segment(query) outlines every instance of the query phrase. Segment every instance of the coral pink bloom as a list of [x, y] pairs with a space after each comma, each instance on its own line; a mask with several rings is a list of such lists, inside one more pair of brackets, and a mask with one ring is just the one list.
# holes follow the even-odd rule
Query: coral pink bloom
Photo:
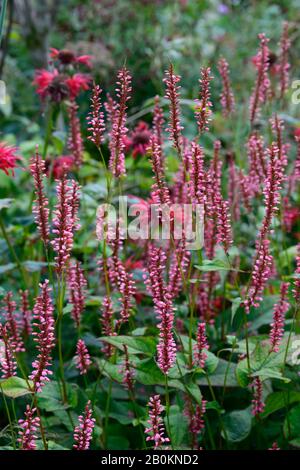
[[17, 152], [17, 148], [9, 145], [4, 142], [0, 142], [0, 170], [4, 171], [7, 175], [9, 174], [9, 170], [12, 170], [12, 174], [14, 174], [14, 169], [16, 166], [16, 161], [22, 159], [15, 153]]
[[0, 362], [1, 378], [6, 379], [16, 375], [17, 364], [14, 355], [16, 351], [13, 346], [9, 333], [9, 329], [8, 324], [2, 325], [0, 323]]
[[71, 99], [75, 99], [82, 90], [84, 91], [89, 89], [90, 85], [91, 79], [88, 75], [78, 73], [71, 76], [73, 77], [67, 78], [65, 82], [69, 90]]
[[58, 75], [58, 72], [55, 68], [52, 72], [44, 69], [41, 69], [36, 71], [35, 76], [33, 83], [36, 87], [36, 92], [42, 97], [40, 98], [44, 98], [47, 96], [48, 92], [48, 88], [49, 86]]
[[252, 410], [252, 414], [257, 417], [258, 415], [262, 413], [265, 407], [265, 405], [263, 401], [263, 386], [260, 378], [259, 377], [255, 377], [251, 385], [253, 389]]
[[286, 299], [287, 298], [289, 283], [282, 283], [281, 288], [280, 295], [280, 299], [278, 303], [274, 306], [273, 315], [273, 321], [271, 325], [270, 338], [271, 347], [271, 351], [278, 352], [279, 350], [280, 344], [284, 334], [285, 315], [289, 308], [289, 304]]
[[89, 368], [92, 363], [88, 350], [83, 340], [79, 339], [77, 343], [76, 350], [75, 361], [76, 367], [80, 372], [81, 376], [87, 374]]

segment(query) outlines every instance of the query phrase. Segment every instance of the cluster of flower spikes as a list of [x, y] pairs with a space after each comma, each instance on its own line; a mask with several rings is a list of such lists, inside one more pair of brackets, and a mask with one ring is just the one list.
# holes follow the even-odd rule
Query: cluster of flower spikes
[[127, 131], [126, 124], [126, 118], [127, 102], [130, 98], [130, 94], [132, 90], [131, 85], [131, 77], [127, 69], [124, 66], [118, 73], [117, 80], [118, 78], [116, 92], [118, 98], [118, 102], [114, 107], [113, 112], [111, 115], [112, 120], [111, 124], [109, 144], [110, 154], [109, 167], [114, 177], [118, 178], [121, 176], [126, 174], [125, 163], [125, 155], [124, 151], [125, 147], [125, 139]]
[[79, 370], [81, 375], [83, 375], [87, 374], [89, 368], [92, 363], [90, 356], [90, 355], [84, 341], [81, 339], [79, 339], [76, 346], [76, 354], [74, 358], [75, 364], [76, 364], [76, 368]]
[[86, 290], [87, 282], [84, 276], [83, 269], [82, 269], [79, 261], [78, 260], [70, 266], [68, 270], [68, 287], [69, 301], [72, 305], [71, 315], [77, 328], [79, 328], [81, 316], [84, 310], [85, 306]]
[[1, 378], [4, 379], [8, 379], [8, 378], [16, 375], [17, 363], [16, 364], [15, 353], [9, 335], [9, 329], [7, 324], [0, 324], [0, 358]]
[[154, 450], [160, 447], [166, 443], [170, 442], [169, 438], [164, 436], [165, 433], [163, 421], [161, 415], [164, 409], [161, 403], [159, 395], [151, 396], [148, 404], [149, 408], [149, 421], [148, 419], [149, 427], [145, 428], [145, 433], [151, 435], [146, 437], [146, 441], [154, 441]]
[[91, 403], [89, 400], [85, 408], [84, 414], [78, 417], [79, 424], [75, 427], [74, 434], [74, 442], [73, 449], [79, 451], [84, 451], [89, 449], [92, 438], [93, 429], [95, 425], [95, 420], [92, 416]]
[[158, 365], [163, 372], [163, 373], [167, 374], [170, 368], [173, 366], [176, 359], [176, 344], [173, 336], [174, 310], [172, 303], [172, 295], [169, 291], [165, 283], [163, 275], [166, 267], [166, 256], [162, 249], [150, 244], [148, 252], [148, 274], [144, 274], [145, 284], [152, 297], [154, 305], [155, 311], [160, 321], [158, 325], [159, 331], [159, 342], [157, 348], [158, 357], [157, 358]]
[[40, 392], [45, 384], [50, 380], [48, 375], [52, 375], [52, 371], [49, 370], [52, 360], [51, 353], [55, 345], [55, 324], [53, 314], [53, 304], [50, 296], [51, 290], [49, 286], [49, 281], [45, 280], [40, 286], [41, 291], [36, 300], [33, 311], [34, 322], [33, 325], [36, 329], [33, 334], [37, 349], [39, 353], [36, 359], [32, 364], [33, 370], [29, 378], [34, 382], [34, 389], [36, 392]]
[[79, 185], [73, 180], [69, 181], [66, 176], [66, 174], [64, 174], [61, 179], [57, 181], [57, 204], [54, 213], [52, 233], [56, 236], [51, 242], [56, 255], [55, 255], [56, 269], [59, 276], [65, 269], [70, 256], [73, 245], [74, 230], [78, 228], [77, 209], [78, 211], [78, 197]]
[[20, 419], [18, 422], [20, 428], [19, 432], [19, 436], [17, 440], [19, 444], [21, 450], [26, 450], [31, 451], [36, 449], [36, 443], [37, 437], [36, 432], [39, 426], [40, 422], [40, 418], [34, 415], [36, 411], [36, 407], [31, 409], [27, 404], [25, 414], [25, 419]]

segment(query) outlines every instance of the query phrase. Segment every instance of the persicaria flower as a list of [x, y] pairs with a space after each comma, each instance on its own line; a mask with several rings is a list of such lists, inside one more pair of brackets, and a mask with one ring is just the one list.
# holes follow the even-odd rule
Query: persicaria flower
[[84, 341], [80, 338], [77, 343], [76, 350], [76, 354], [74, 359], [75, 361], [76, 367], [80, 372], [81, 376], [87, 374], [89, 367], [92, 363], [90, 356], [90, 355]]
[[123, 383], [127, 389], [131, 392], [133, 391], [134, 385], [134, 372], [133, 374], [132, 366], [129, 359], [128, 347], [124, 344], [124, 362], [120, 370], [121, 374], [123, 374]]
[[161, 415], [164, 409], [161, 403], [159, 395], [155, 395], [150, 397], [148, 404], [149, 408], [149, 418], [148, 422], [150, 426], [145, 429], [145, 434], [152, 434], [146, 438], [146, 441], [154, 441], [154, 449], [161, 447], [164, 443], [171, 442], [169, 438], [164, 436], [165, 431], [163, 421]]
[[222, 78], [223, 85], [223, 89], [221, 95], [221, 103], [224, 116], [227, 116], [233, 113], [235, 106], [235, 102], [230, 81], [229, 72], [229, 67], [227, 62], [225, 58], [220, 58], [218, 65], [219, 72]]
[[229, 209], [229, 205], [228, 201], [224, 200], [221, 194], [222, 193], [218, 193], [215, 198], [215, 202], [216, 206], [215, 209], [217, 217], [217, 242], [222, 244], [225, 252], [228, 253], [231, 244], [233, 243]]
[[206, 327], [205, 323], [198, 323], [196, 341], [194, 352], [195, 359], [194, 363], [201, 368], [204, 368], [206, 359], [207, 359], [207, 355], [206, 351], [210, 348], [209, 347], [207, 340], [206, 331]]
[[268, 44], [269, 40], [263, 33], [258, 35], [260, 42], [260, 48], [256, 58], [257, 76], [254, 90], [251, 96], [250, 101], [250, 121], [252, 125], [257, 115], [260, 110], [260, 106], [265, 103], [269, 95], [270, 89], [270, 81], [268, 76], [269, 62], [269, 51]]
[[71, 315], [75, 323], [78, 329], [80, 325], [80, 319], [85, 307], [85, 303], [86, 291], [87, 282], [84, 276], [84, 274], [79, 261], [77, 261], [69, 268], [68, 275], [68, 282], [69, 300], [72, 305], [72, 310]]
[[48, 199], [45, 195], [43, 180], [45, 173], [45, 163], [40, 156], [36, 147], [35, 155], [31, 158], [30, 163], [30, 170], [32, 175], [34, 179], [35, 193], [36, 197], [34, 203], [33, 212], [35, 216], [35, 220], [42, 240], [46, 247], [49, 241], [49, 216]]
[[51, 242], [56, 253], [55, 259], [57, 271], [59, 275], [64, 270], [69, 259], [73, 244], [73, 235], [75, 222], [74, 217], [74, 208], [72, 196], [72, 188], [64, 173], [61, 180], [57, 181], [57, 204], [54, 212], [53, 227], [53, 232], [55, 236], [54, 240]]
[[249, 287], [247, 294], [246, 299], [243, 303], [247, 314], [248, 312], [249, 314], [251, 306], [257, 308], [262, 300], [262, 294], [266, 285], [268, 280], [271, 276], [273, 261], [273, 257], [270, 255], [269, 250], [270, 241], [267, 238], [261, 241], [258, 241], [257, 252], [255, 261], [251, 276]]
[[204, 168], [204, 153], [202, 148], [193, 141], [191, 145], [190, 164], [189, 173], [190, 177], [189, 186], [189, 190], [191, 201], [195, 204], [205, 204], [207, 201], [207, 195], [206, 174]]
[[72, 155], [74, 159], [74, 163], [77, 168], [81, 165], [83, 157], [83, 145], [81, 132], [80, 125], [80, 121], [77, 115], [78, 106], [74, 101], [68, 106], [69, 122], [69, 129], [68, 144], [68, 148]]
[[171, 203], [169, 190], [165, 181], [164, 166], [161, 146], [160, 145], [156, 137], [153, 135], [150, 140], [150, 145], [148, 149], [154, 174], [153, 178], [155, 182], [152, 186], [152, 190], [151, 195], [153, 200], [155, 204], [161, 204], [159, 205], [167, 204]]
[[153, 121], [153, 132], [157, 139], [160, 145], [162, 144], [162, 135], [163, 131], [164, 117], [162, 108], [160, 106], [160, 99], [158, 95], [156, 95], [154, 100]]
[[197, 444], [198, 436], [202, 433], [205, 428], [205, 424], [204, 417], [206, 410], [207, 401], [202, 398], [201, 405], [198, 404], [194, 407], [189, 397], [187, 397], [187, 405], [185, 408], [184, 414], [188, 417], [189, 421], [189, 430], [192, 436], [192, 449], [197, 449], [199, 444]]
[[250, 137], [247, 143], [248, 156], [249, 164], [249, 175], [251, 178], [251, 183], [257, 192], [257, 183], [263, 183], [267, 175], [267, 170], [266, 153], [264, 147], [264, 142], [263, 137], [256, 133], [253, 133]]
[[297, 247], [296, 265], [296, 269], [295, 274], [298, 276], [294, 282], [294, 286], [292, 292], [297, 304], [299, 304], [300, 302], [300, 244], [298, 244]]
[[278, 303], [274, 306], [273, 313], [273, 322], [271, 323], [270, 340], [271, 347], [271, 351], [275, 352], [279, 352], [279, 347], [284, 334], [284, 325], [285, 315], [289, 308], [289, 304], [286, 299], [287, 297], [289, 283], [282, 283], [280, 291], [280, 299]]
[[9, 329], [7, 324], [3, 325], [0, 324], [0, 360], [1, 378], [6, 379], [16, 375], [17, 364], [14, 356], [15, 352], [13, 348], [12, 342], [9, 336]]
[[78, 426], [75, 427], [74, 432], [74, 439], [75, 443], [73, 446], [74, 449], [80, 451], [88, 450], [89, 449], [92, 438], [93, 429], [95, 425], [95, 420], [92, 416], [91, 403], [89, 400], [85, 408], [84, 414], [79, 416], [78, 420], [79, 422]]
[[8, 176], [10, 170], [12, 170], [12, 174], [14, 175], [14, 169], [16, 166], [16, 162], [21, 159], [17, 154], [17, 148], [9, 145], [4, 142], [0, 142], [0, 170], [4, 171]]
[[24, 343], [21, 337], [21, 326], [19, 317], [17, 317], [16, 312], [16, 303], [13, 299], [13, 295], [11, 291], [8, 291], [3, 300], [4, 300], [4, 316], [9, 333], [9, 338], [12, 348], [16, 352], [21, 352], [25, 351]]
[[282, 98], [287, 90], [289, 85], [289, 75], [290, 65], [288, 59], [288, 55], [291, 44], [288, 34], [289, 26], [288, 22], [283, 22], [283, 28], [282, 35], [280, 41], [280, 52], [278, 69], [279, 77], [279, 84], [280, 98]]
[[178, 243], [174, 251], [169, 272], [169, 277], [168, 290], [173, 299], [179, 294], [181, 287], [183, 283], [183, 278], [187, 271], [189, 265], [190, 259], [190, 253], [186, 249], [186, 245], [184, 237], [181, 242]]
[[180, 109], [179, 105], [180, 99], [180, 85], [178, 85], [180, 81], [181, 77], [175, 74], [174, 71], [173, 64], [170, 64], [169, 69], [165, 73], [164, 82], [166, 86], [166, 93], [165, 97], [169, 100], [170, 104], [169, 119], [169, 124], [166, 130], [167, 130], [170, 135], [170, 140], [173, 141], [173, 146], [175, 147], [179, 154], [181, 154], [181, 150], [182, 138], [181, 132], [183, 129], [180, 122]]
[[20, 445], [20, 450], [29, 450], [31, 451], [36, 449], [36, 442], [37, 438], [36, 432], [39, 426], [40, 422], [39, 417], [35, 416], [36, 408], [31, 408], [27, 404], [25, 414], [25, 419], [20, 419], [18, 422], [20, 428], [19, 435], [17, 440]]
[[264, 411], [265, 405], [263, 401], [263, 388], [262, 383], [259, 377], [255, 377], [251, 385], [253, 389], [252, 408], [252, 414], [257, 417], [260, 414]]
[[209, 131], [209, 122], [211, 121], [212, 109], [212, 103], [210, 97], [210, 83], [213, 77], [211, 75], [211, 71], [210, 67], [203, 67], [200, 72], [202, 77], [199, 79], [200, 87], [200, 99], [196, 100], [196, 108], [195, 115], [198, 127], [199, 133], [201, 134], [205, 131]]
[[33, 370], [29, 378], [34, 382], [34, 389], [36, 392], [40, 392], [45, 384], [50, 381], [49, 376], [53, 373], [48, 369], [52, 362], [51, 353], [55, 344], [55, 330], [53, 312], [53, 304], [50, 295], [51, 289], [49, 286], [49, 281], [45, 280], [44, 284], [40, 284], [41, 291], [36, 301], [33, 311], [34, 317], [34, 321], [33, 326], [37, 329], [33, 333], [35, 343], [36, 342], [39, 353], [36, 359], [32, 364]]
[[91, 110], [88, 116], [87, 121], [89, 126], [88, 129], [89, 133], [88, 139], [94, 143], [98, 148], [104, 141], [104, 130], [105, 132], [104, 114], [102, 108], [101, 96], [102, 90], [99, 85], [94, 84], [92, 97], [91, 100]]
[[113, 113], [111, 115], [113, 119], [111, 125], [109, 149], [110, 147], [110, 155], [109, 166], [112, 173], [116, 178], [126, 174], [125, 163], [125, 156], [124, 151], [125, 147], [125, 143], [124, 143], [127, 131], [126, 124], [126, 118], [127, 102], [130, 98], [130, 94], [132, 90], [131, 85], [131, 77], [125, 66], [118, 72], [117, 79], [117, 84], [116, 93], [119, 100], [114, 109]]
[[[105, 336], [111, 336], [117, 334], [114, 332], [113, 317], [113, 311], [111, 298], [109, 296], [105, 296], [103, 299], [102, 304], [102, 313], [100, 321], [102, 328], [102, 334]], [[103, 351], [106, 356], [109, 357], [111, 356], [113, 348], [113, 346], [105, 342]]]

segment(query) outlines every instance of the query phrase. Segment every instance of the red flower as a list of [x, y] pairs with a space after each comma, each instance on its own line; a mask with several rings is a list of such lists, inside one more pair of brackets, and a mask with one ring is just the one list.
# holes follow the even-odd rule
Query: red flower
[[4, 171], [7, 175], [9, 174], [9, 170], [12, 170], [12, 174], [14, 174], [14, 169], [16, 166], [16, 161], [21, 159], [20, 158], [20, 157], [16, 155], [17, 148], [12, 146], [10, 146], [3, 142], [0, 142], [0, 170]]
[[40, 98], [44, 98], [47, 96], [48, 92], [48, 88], [49, 86], [58, 75], [58, 71], [55, 69], [51, 72], [44, 69], [41, 69], [36, 71], [35, 76], [33, 83], [37, 88], [37, 93], [42, 97]]
[[54, 179], [60, 179], [67, 170], [67, 172], [69, 171], [74, 167], [75, 163], [74, 157], [71, 155], [63, 155], [55, 159], [53, 166], [52, 172]]
[[80, 73], [76, 73], [78, 74], [75, 74], [71, 77], [66, 79], [65, 83], [68, 87], [70, 93], [70, 97], [73, 99], [77, 97], [81, 90], [88, 90], [89, 88], [89, 84], [91, 80], [89, 76]]
[[294, 136], [296, 140], [300, 139], [300, 127], [299, 127], [297, 128], [296, 128], [294, 132]]
[[87, 66], [88, 68], [92, 68], [92, 61], [91, 63], [92, 56], [88, 55], [77, 56], [76, 61], [79, 65], [80, 64]]
[[146, 155], [150, 140], [151, 132], [147, 123], [143, 121], [140, 121], [128, 137], [126, 136], [124, 140], [125, 147], [126, 151], [132, 150], [132, 155], [134, 159], [139, 155], [143, 156]]

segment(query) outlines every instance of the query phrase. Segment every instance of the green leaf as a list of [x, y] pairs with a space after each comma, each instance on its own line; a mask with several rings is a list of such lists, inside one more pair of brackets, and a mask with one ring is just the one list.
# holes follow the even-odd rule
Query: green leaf
[[110, 336], [106, 337], [102, 337], [99, 339], [115, 346], [120, 350], [124, 351], [124, 345], [127, 345], [129, 354], [143, 354], [147, 355], [152, 356], [156, 353], [156, 340], [152, 337], [146, 337], [142, 336], [142, 337], [137, 336], [133, 337], [127, 336]]
[[240, 306], [242, 299], [239, 297], [236, 298], [232, 300], [231, 313], [231, 320], [233, 323], [233, 321], [238, 310]]
[[276, 392], [270, 394], [266, 399], [265, 404], [265, 408], [260, 417], [265, 418], [271, 414], [285, 407], [287, 403], [291, 404], [296, 402], [300, 402], [300, 392], [294, 391], [282, 391]]
[[14, 269], [16, 266], [16, 264], [14, 263], [8, 263], [8, 264], [0, 266], [0, 274], [3, 274]]
[[[228, 413], [224, 415], [223, 420], [223, 424], [226, 431], [226, 435], [227, 439], [231, 442], [239, 442], [245, 439], [249, 434], [251, 430], [252, 417], [250, 409], [243, 410], [239, 410]], [[225, 434], [222, 430], [222, 437], [225, 438]]]
[[195, 268], [203, 272], [218, 271], [227, 271], [231, 269], [230, 264], [225, 260], [216, 259], [212, 260], [203, 260], [203, 264], [201, 265], [195, 265]]
[[[59, 383], [55, 381], [51, 381], [44, 386], [42, 390], [38, 395], [38, 406], [48, 412], [54, 412], [57, 410], [61, 410], [66, 408], [67, 406], [63, 403], [61, 395], [61, 389]], [[78, 399], [76, 391], [72, 384], [67, 384], [67, 390], [68, 404], [74, 408], [77, 404]]]
[[[1, 391], [7, 396], [14, 399], [28, 394], [32, 393], [28, 387], [27, 382], [23, 379], [19, 377], [14, 376], [4, 380], [1, 380], [0, 383]], [[32, 382], [29, 382], [30, 386], [32, 385]]]
[[180, 448], [184, 440], [184, 439], [188, 432], [188, 421], [186, 417], [185, 417], [180, 409], [178, 405], [171, 405], [169, 411], [169, 420], [165, 419], [165, 423], [167, 431], [173, 446], [176, 449]]
[[284, 433], [285, 437], [290, 438], [299, 438], [300, 432], [300, 404], [291, 409], [288, 413], [285, 420], [284, 425]]

